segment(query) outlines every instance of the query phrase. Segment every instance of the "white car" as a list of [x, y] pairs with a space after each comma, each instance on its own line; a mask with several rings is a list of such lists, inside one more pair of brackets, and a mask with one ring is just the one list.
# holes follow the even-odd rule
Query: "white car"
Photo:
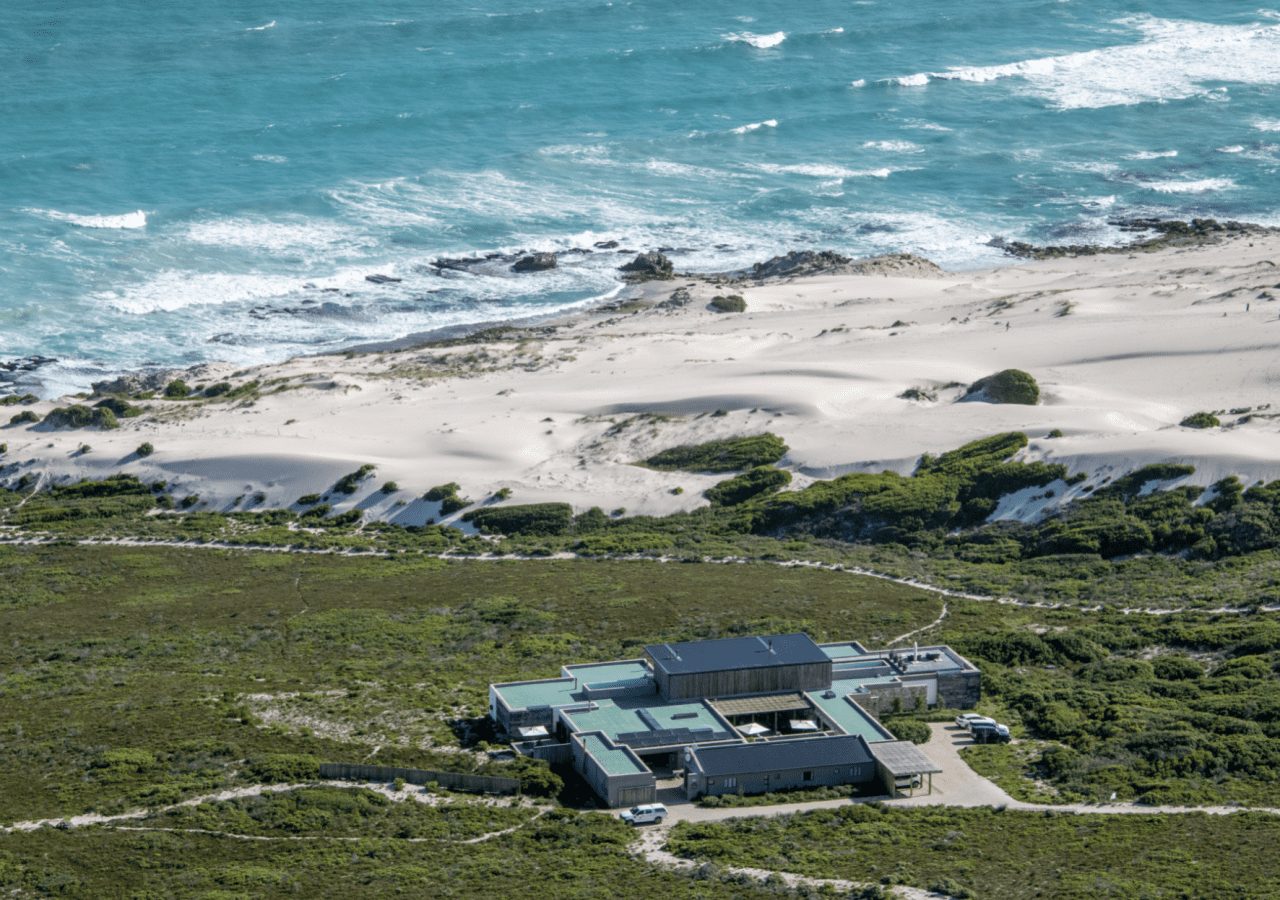
[[634, 826], [649, 824], [659, 824], [666, 818], [668, 811], [664, 804], [656, 803], [652, 804], [644, 804], [633, 807], [620, 813], [620, 818], [625, 822]]
[[955, 723], [956, 725], [966, 730], [971, 730], [974, 724], [979, 723], [993, 725], [997, 724], [995, 720], [989, 717], [973, 713], [968, 713], [957, 716]]

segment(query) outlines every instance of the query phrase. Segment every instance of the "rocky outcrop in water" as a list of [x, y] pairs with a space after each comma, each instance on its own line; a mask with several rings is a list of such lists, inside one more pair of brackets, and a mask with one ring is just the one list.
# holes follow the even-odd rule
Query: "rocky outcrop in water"
[[670, 259], [663, 253], [656, 251], [638, 254], [633, 261], [620, 267], [619, 270], [629, 276], [631, 280], [639, 281], [650, 280], [666, 280], [674, 277], [674, 268]]
[[556, 268], [557, 264], [557, 258], [555, 253], [547, 252], [537, 252], [519, 258], [510, 266], [513, 272], [522, 273], [544, 271]]

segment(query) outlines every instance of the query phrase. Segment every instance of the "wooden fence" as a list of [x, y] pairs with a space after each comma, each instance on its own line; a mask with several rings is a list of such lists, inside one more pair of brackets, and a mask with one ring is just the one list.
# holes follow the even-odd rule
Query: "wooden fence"
[[400, 779], [408, 783], [423, 785], [434, 782], [446, 789], [465, 792], [496, 794], [518, 794], [520, 790], [520, 780], [512, 778], [478, 775], [387, 766], [335, 763], [321, 763], [320, 776], [328, 779], [377, 782], [389, 782]]

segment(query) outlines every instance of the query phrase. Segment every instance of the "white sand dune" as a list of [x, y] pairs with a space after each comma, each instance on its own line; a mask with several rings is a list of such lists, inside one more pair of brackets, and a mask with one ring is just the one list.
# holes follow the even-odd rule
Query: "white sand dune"
[[[1198, 468], [1191, 481], [1207, 484], [1229, 473], [1249, 481], [1280, 476], [1280, 403], [1280, 299], [1280, 236], [1241, 238], [1209, 247], [1048, 261], [941, 277], [835, 276], [731, 288], [678, 280], [631, 292], [658, 301], [688, 283], [695, 300], [683, 308], [585, 313], [522, 341], [303, 359], [235, 375], [285, 386], [250, 403], [149, 401], [154, 413], [111, 432], [59, 431], [12, 427], [0, 431], [10, 447], [5, 475], [44, 470], [53, 478], [100, 477], [119, 470], [168, 480], [179, 493], [198, 493], [204, 508], [225, 509], [236, 498], [263, 491], [268, 505], [289, 506], [301, 495], [321, 491], [361, 464], [375, 464], [377, 474], [336, 508], [359, 507], [378, 517], [413, 524], [439, 515], [438, 504], [413, 499], [432, 485], [455, 480], [476, 501], [508, 486], [512, 503], [564, 500], [576, 506], [658, 514], [695, 506], [716, 476], [653, 472], [630, 464], [664, 447], [731, 435], [773, 430], [792, 446], [783, 464], [797, 474], [796, 485], [856, 470], [910, 470], [921, 453], [941, 451], [998, 431], [1023, 430], [1034, 438], [1026, 455], [1063, 463], [1095, 483], [1151, 461], [1189, 462]], [[1044, 400], [1035, 407], [958, 402], [962, 385], [1009, 366], [1029, 370], [1040, 382]], [[1224, 428], [1201, 431], [1178, 427], [1189, 412], [1250, 408], [1253, 417], [1224, 413]], [[999, 514], [1026, 517], [1079, 491], [1060, 485], [1052, 501], [1010, 498]], [[744, 293], [746, 314], [717, 314], [705, 306], [713, 294]], [[937, 392], [934, 403], [899, 399], [911, 387]], [[156, 453], [141, 461], [130, 454], [145, 439]], [[231, 376], [230, 370], [209, 370], [204, 381]], [[392, 495], [377, 492], [390, 479], [401, 489]], [[73, 455], [83, 441], [92, 452]]]

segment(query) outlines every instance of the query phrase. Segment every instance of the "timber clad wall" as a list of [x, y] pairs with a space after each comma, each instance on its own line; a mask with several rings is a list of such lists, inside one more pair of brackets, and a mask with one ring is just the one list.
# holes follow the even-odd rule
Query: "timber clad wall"
[[705, 777], [692, 772], [686, 776], [686, 796], [691, 800], [703, 795], [714, 796], [737, 794], [748, 795], [806, 787], [852, 785], [872, 782], [877, 775], [875, 763], [859, 763], [817, 767], [731, 776]]
[[795, 665], [737, 669], [687, 674], [667, 674], [658, 665], [654, 666], [659, 692], [667, 699], [716, 698], [739, 695], [796, 691], [821, 690], [830, 686], [832, 677], [832, 663], [827, 661]]

